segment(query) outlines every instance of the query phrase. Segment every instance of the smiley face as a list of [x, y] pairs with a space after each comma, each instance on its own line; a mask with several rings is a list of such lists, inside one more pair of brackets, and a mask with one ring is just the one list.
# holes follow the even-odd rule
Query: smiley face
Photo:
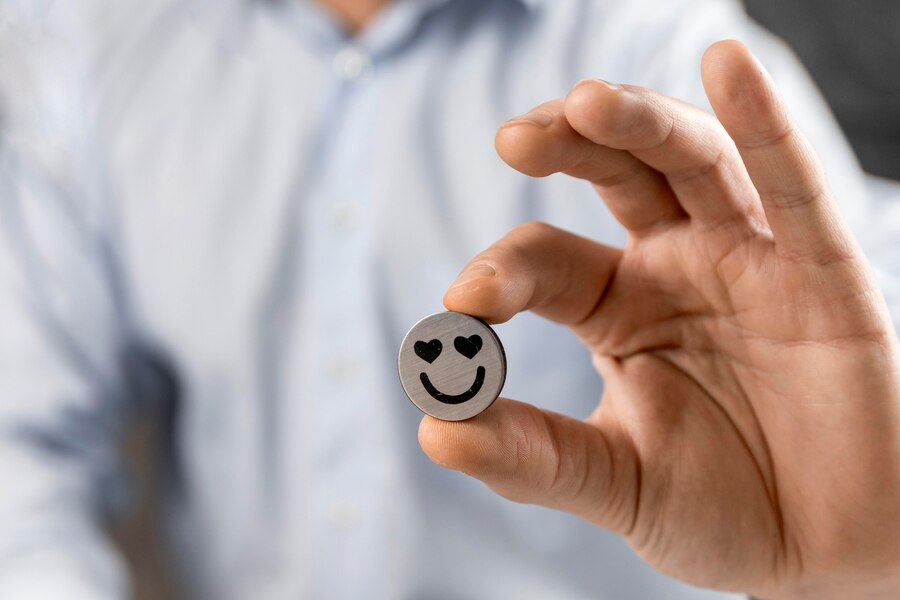
[[[463, 393], [452, 395], [441, 392], [433, 385], [425, 372], [420, 373], [420, 380], [425, 390], [434, 398], [440, 402], [451, 405], [466, 402], [475, 397], [481, 389], [484, 383], [486, 371], [484, 366], [479, 365], [476, 370], [475, 379], [470, 387]], [[483, 345], [482, 338], [478, 335], [473, 335], [467, 338], [458, 335], [454, 340], [454, 346], [457, 352], [471, 360], [479, 352]], [[418, 341], [413, 345], [415, 353], [427, 363], [433, 363], [441, 353], [443, 347], [439, 339], [435, 339], [428, 342]]]
[[398, 362], [401, 382], [411, 401], [425, 413], [446, 420], [460, 420], [472, 417], [486, 409], [498, 396], [505, 380], [506, 368], [505, 354], [497, 336], [487, 324], [473, 317], [459, 313], [448, 312], [429, 316], [413, 326], [402, 343]]

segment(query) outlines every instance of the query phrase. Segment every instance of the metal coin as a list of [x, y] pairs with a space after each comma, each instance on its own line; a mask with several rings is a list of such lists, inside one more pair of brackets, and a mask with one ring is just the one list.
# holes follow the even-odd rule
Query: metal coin
[[506, 357], [501, 343], [495, 332], [483, 321], [465, 314], [453, 312], [444, 312], [425, 317], [411, 328], [402, 342], [398, 359], [398, 366], [401, 383], [410, 400], [423, 412], [438, 419], [456, 421], [471, 418], [487, 409], [500, 394], [506, 378]]

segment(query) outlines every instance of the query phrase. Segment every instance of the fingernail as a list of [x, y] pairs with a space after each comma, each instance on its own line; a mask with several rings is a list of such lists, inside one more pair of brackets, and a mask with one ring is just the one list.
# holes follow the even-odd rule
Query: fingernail
[[515, 118], [514, 121], [526, 121], [541, 127], [548, 127], [553, 121], [553, 116], [547, 112], [542, 110], [535, 110]]
[[615, 91], [622, 91], [625, 89], [621, 85], [615, 84], [599, 78], [594, 78], [592, 79], [584, 79], [578, 82], [574, 87], [578, 87], [582, 85], [599, 83], [605, 86], [609, 89]]
[[611, 83], [605, 80], [597, 78], [595, 81], [604, 85], [610, 89], [614, 91], [621, 91], [625, 88], [617, 84]]
[[477, 263], [466, 268], [457, 278], [451, 287], [456, 287], [464, 285], [476, 279], [493, 277], [496, 273], [495, 269], [490, 265], [486, 263]]

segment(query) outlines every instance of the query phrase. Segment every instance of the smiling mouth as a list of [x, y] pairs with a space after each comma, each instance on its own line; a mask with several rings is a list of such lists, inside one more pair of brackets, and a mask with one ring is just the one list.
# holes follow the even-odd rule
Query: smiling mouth
[[451, 405], [460, 404], [469, 401], [478, 394], [484, 382], [486, 374], [486, 370], [482, 365], [477, 368], [475, 379], [471, 387], [466, 391], [457, 395], [452, 395], [446, 394], [437, 390], [430, 381], [426, 373], [420, 373], [420, 379], [425, 390], [436, 400], [442, 403]]

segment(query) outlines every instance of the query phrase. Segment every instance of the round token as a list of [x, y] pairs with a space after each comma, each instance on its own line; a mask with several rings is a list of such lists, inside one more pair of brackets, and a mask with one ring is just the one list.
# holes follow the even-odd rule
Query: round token
[[501, 342], [493, 330], [480, 319], [456, 312], [444, 312], [425, 317], [413, 326], [404, 338], [399, 352], [398, 365], [401, 383], [410, 400], [423, 412], [438, 419], [456, 421], [471, 418], [487, 409], [500, 394], [506, 378], [506, 358]]

